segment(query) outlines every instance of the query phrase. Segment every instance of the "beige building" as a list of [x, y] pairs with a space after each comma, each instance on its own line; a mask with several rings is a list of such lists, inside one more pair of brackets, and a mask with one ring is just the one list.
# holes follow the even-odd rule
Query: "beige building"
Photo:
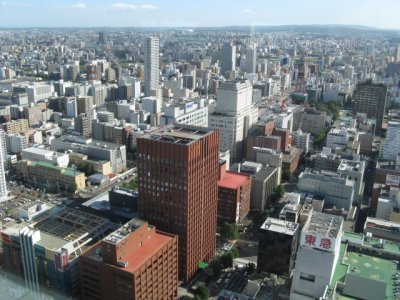
[[3, 125], [3, 129], [8, 133], [17, 133], [27, 131], [29, 128], [28, 120], [26, 119], [19, 119], [17, 120], [13, 120], [4, 124]]
[[85, 182], [86, 178], [84, 174], [71, 168], [63, 168], [48, 162], [33, 162], [25, 160], [20, 160], [22, 161], [17, 162], [16, 169], [18, 174], [23, 176], [26, 179], [35, 181], [35, 183], [44, 184], [52, 184], [58, 185], [63, 188], [71, 188], [75, 183], [78, 190], [79, 189], [85, 189]]

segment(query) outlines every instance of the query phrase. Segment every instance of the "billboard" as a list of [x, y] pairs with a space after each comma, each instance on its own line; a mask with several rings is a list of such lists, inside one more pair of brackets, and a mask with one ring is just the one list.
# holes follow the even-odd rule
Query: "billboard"
[[64, 248], [62, 248], [60, 252], [55, 253], [54, 257], [55, 265], [56, 270], [60, 272], [64, 271], [64, 268], [68, 267], [69, 263], [69, 259], [68, 250]]
[[396, 186], [396, 187], [400, 186], [400, 176], [395, 175], [387, 174], [386, 181], [386, 185], [392, 186]]
[[305, 231], [301, 233], [301, 237], [300, 244], [301, 246], [306, 247], [312, 248], [325, 251], [334, 252], [335, 250], [336, 238], [330, 237], [329, 236]]

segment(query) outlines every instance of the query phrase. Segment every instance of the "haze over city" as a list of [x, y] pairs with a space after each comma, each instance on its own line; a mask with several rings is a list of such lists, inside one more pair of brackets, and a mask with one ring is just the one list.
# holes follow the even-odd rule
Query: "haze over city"
[[275, 25], [288, 25], [333, 24], [360, 25], [388, 29], [400, 29], [400, 21], [398, 17], [400, 3], [395, 0], [376, 1], [372, 0], [338, 0], [334, 1], [322, 0], [314, 0], [300, 1], [288, 0], [274, 1], [270, 0], [234, 1], [223, 0], [219, 1], [206, 0], [202, 1], [165, 1], [161, 0], [149, 1], [56, 1], [46, 0], [40, 1], [24, 0], [0, 1], [0, 27], [201, 27], [224, 26]]

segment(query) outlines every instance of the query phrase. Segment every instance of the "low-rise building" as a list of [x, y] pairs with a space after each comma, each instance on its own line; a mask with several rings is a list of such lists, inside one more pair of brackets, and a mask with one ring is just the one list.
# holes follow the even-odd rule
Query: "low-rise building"
[[146, 222], [138, 219], [133, 219], [91, 247], [80, 256], [81, 294], [81, 299], [167, 299], [176, 299], [178, 295], [178, 240], [176, 236], [161, 232]]
[[290, 276], [293, 271], [299, 235], [299, 225], [298, 223], [271, 218], [267, 218], [263, 225], [260, 227], [259, 234], [259, 243], [257, 259], [257, 272], [260, 273], [264, 272], [276, 274], [282, 276]]
[[85, 189], [85, 181], [86, 179], [85, 174], [75, 170], [71, 168], [63, 168], [49, 162], [34, 162], [25, 160], [17, 161], [16, 167], [17, 173], [25, 179], [35, 184], [48, 189], [54, 188], [68, 190], [75, 187], [78, 189]]
[[61, 167], [68, 167], [69, 162], [69, 158], [68, 154], [51, 151], [40, 148], [34, 147], [29, 147], [31, 148], [26, 148], [22, 150], [22, 159], [39, 162], [41, 161], [44, 162], [50, 162], [57, 165]]
[[251, 176], [234, 172], [226, 171], [226, 166], [225, 162], [220, 164], [220, 170], [218, 184], [218, 196], [217, 219], [218, 224], [221, 225], [225, 222], [234, 223], [239, 223], [246, 217], [250, 209], [251, 185]]
[[193, 99], [193, 100], [174, 103], [164, 109], [164, 114], [160, 118], [160, 125], [164, 125], [172, 123], [176, 123], [192, 125], [208, 127], [208, 106], [205, 106], [204, 99]]
[[78, 263], [80, 255], [84, 250], [116, 227], [109, 220], [78, 210], [57, 207], [46, 211], [29, 221], [10, 225], [5, 227], [1, 230], [1, 237], [5, 270], [20, 277], [24, 278], [25, 286], [29, 289], [40, 293], [42, 287], [51, 289], [55, 298], [70, 297], [78, 297], [80, 292], [79, 271]]
[[331, 207], [335, 206], [336, 208], [348, 211], [355, 202], [355, 196], [357, 193], [355, 189], [355, 181], [345, 178], [341, 178], [339, 174], [327, 172], [319, 172], [307, 170], [299, 175], [298, 184], [298, 190], [325, 197], [325, 204]]

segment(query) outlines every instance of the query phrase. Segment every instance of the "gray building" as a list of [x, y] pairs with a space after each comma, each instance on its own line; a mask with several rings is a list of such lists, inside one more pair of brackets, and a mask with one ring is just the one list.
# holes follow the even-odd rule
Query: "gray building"
[[225, 73], [230, 71], [235, 70], [236, 62], [236, 46], [231, 43], [225, 43], [221, 49], [221, 74], [225, 76]]
[[159, 39], [156, 37], [149, 37], [145, 39], [144, 48], [144, 71], [145, 75], [144, 86], [144, 90], [145, 96], [150, 96], [152, 91], [157, 91], [159, 88], [159, 73], [160, 75], [159, 66]]
[[95, 140], [90, 139], [86, 139], [74, 136], [69, 135], [65, 135], [58, 138], [51, 140], [51, 149], [55, 151], [71, 151], [88, 155], [89, 159], [98, 160], [103, 160], [110, 161], [114, 173], [118, 173], [123, 172], [126, 168], [126, 146], [118, 144]]

